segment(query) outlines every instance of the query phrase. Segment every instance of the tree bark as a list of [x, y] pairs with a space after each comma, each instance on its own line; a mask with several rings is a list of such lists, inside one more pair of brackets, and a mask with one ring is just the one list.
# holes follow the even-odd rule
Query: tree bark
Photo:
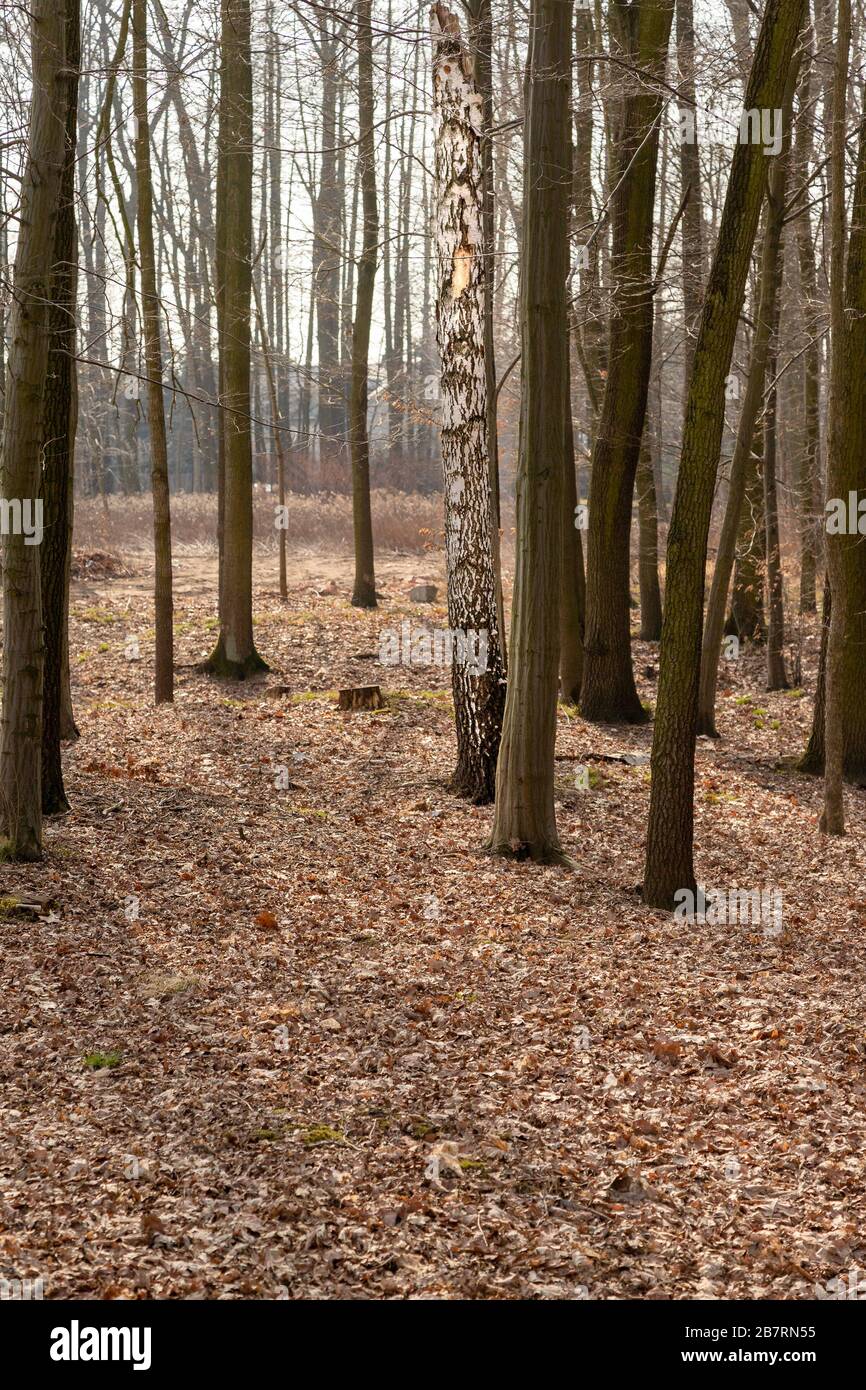
[[504, 614], [502, 591], [500, 534], [501, 520], [498, 436], [498, 402], [494, 323], [495, 259], [494, 253], [495, 213], [493, 151], [493, 101], [492, 56], [493, 33], [491, 0], [465, 0], [470, 20], [470, 45], [474, 60], [475, 85], [482, 101], [482, 133], [480, 149], [482, 201], [482, 237], [485, 266], [484, 285], [484, 351], [487, 410], [487, 450], [490, 476], [493, 554], [496, 585], [497, 610], [503, 665], [506, 665]]
[[373, 87], [371, 0], [358, 0], [359, 143], [358, 156], [362, 195], [362, 248], [357, 270], [357, 296], [352, 336], [350, 409], [349, 418], [351, 466], [352, 472], [355, 573], [352, 605], [372, 609], [377, 606], [370, 486], [370, 467], [367, 419], [368, 403], [369, 347], [379, 236], [374, 133], [375, 111]]
[[695, 83], [694, 0], [676, 0], [676, 30], [681, 120], [693, 121], [694, 139], [680, 141], [680, 167], [683, 196], [689, 191], [682, 218], [682, 269], [684, 330], [683, 407], [685, 412], [694, 353], [695, 336], [703, 300], [704, 259], [703, 204]]
[[155, 633], [154, 695], [156, 704], [173, 701], [173, 608], [171, 527], [166, 431], [163, 392], [163, 368], [160, 335], [160, 310], [153, 236], [153, 201], [148, 110], [147, 36], [147, 0], [133, 0], [132, 32], [133, 36], [133, 102], [136, 121], [136, 141], [137, 215], [142, 297], [142, 316], [147, 384], [155, 569], [154, 589]]
[[[277, 483], [278, 503], [282, 515], [285, 515], [286, 497], [286, 466], [279, 401], [274, 372], [271, 349], [268, 332], [264, 317], [259, 289], [254, 276], [253, 285], [259, 333], [267, 380], [275, 451], [277, 455]], [[286, 529], [281, 525], [278, 531], [278, 568], [280, 597], [285, 600], [288, 596], [287, 579]]]
[[250, 343], [252, 280], [252, 94], [249, 0], [222, 0], [217, 202], [217, 298], [220, 398], [220, 470], [222, 477], [222, 557], [220, 569], [220, 634], [216, 647], [204, 667], [215, 675], [238, 679], [269, 669], [255, 648], [252, 618], [252, 530], [251, 364]]
[[49, 350], [43, 406], [42, 443], [42, 487], [44, 536], [40, 550], [40, 575], [45, 644], [42, 721], [42, 810], [45, 815], [58, 814], [70, 809], [63, 781], [61, 743], [69, 728], [63, 715], [71, 713], [68, 679], [68, 613], [73, 513], [74, 450], [78, 410], [76, 340], [78, 239], [75, 212], [77, 144], [78, 85], [81, 56], [79, 0], [64, 0], [66, 112], [64, 160], [60, 184], [48, 313]]
[[[768, 623], [767, 636], [767, 689], [771, 691], [789, 688], [784, 659], [784, 600], [777, 481], [777, 456], [778, 424], [777, 411], [778, 395], [775, 379], [777, 368], [777, 354], [776, 347], [780, 315], [779, 297], [777, 293], [771, 337], [771, 347], [767, 362], [767, 376], [772, 383], [765, 405], [763, 474]], [[777, 276], [781, 283], [782, 273], [781, 266]], [[780, 262], [784, 263], [780, 250]]]
[[[839, 0], [831, 116], [830, 167], [830, 304], [831, 354], [828, 422], [827, 499], [848, 497], [850, 484], [856, 492], [864, 442], [861, 419], [852, 408], [850, 391], [863, 398], [862, 376], [866, 358], [851, 362], [850, 322], [846, 309], [863, 312], [863, 304], [849, 301], [844, 283], [846, 218], [845, 204], [846, 128], [846, 105], [851, 39], [851, 0]], [[848, 634], [849, 613], [853, 611], [849, 564], [845, 552], [852, 546], [862, 550], [861, 536], [828, 533], [826, 542], [828, 573], [832, 600], [826, 659], [826, 699], [824, 804], [819, 828], [827, 835], [845, 835], [844, 796], [844, 733], [845, 713], [843, 644]], [[865, 118], [861, 127], [861, 162], [859, 167], [855, 216], [862, 218]], [[856, 256], [859, 248], [855, 243], [851, 289], [858, 278]]]
[[510, 647], [510, 669], [496, 787], [496, 807], [489, 849], [497, 854], [527, 856], [542, 862], [568, 863], [559, 844], [554, 805], [554, 767], [559, 647], [559, 592], [562, 557], [562, 489], [566, 458], [566, 414], [569, 394], [567, 293], [570, 180], [562, 175], [570, 165], [571, 5], [568, 0], [532, 0], [524, 130], [524, 188], [520, 296], [522, 347], [521, 419], [517, 482], [517, 553]]
[[[617, 78], [626, 85], [614, 148], [616, 162], [611, 210], [613, 302], [609, 330], [609, 367], [592, 461], [587, 554], [586, 600], [587, 606], [581, 711], [584, 718], [596, 722], [644, 722], [648, 716], [637, 694], [631, 661], [629, 569], [632, 502], [645, 416], [651, 366], [653, 325], [653, 278], [652, 255], [656, 174], [663, 95], [661, 86], [643, 76], [638, 80], [630, 75]], [[644, 73], [663, 78], [673, 15], [673, 0], [653, 0], [638, 7], [611, 0], [609, 15], [610, 33], [620, 54]]]
[[313, 207], [313, 275], [315, 290], [318, 365], [319, 452], [322, 477], [327, 485], [332, 485], [341, 440], [345, 437], [345, 403], [339, 361], [340, 329], [340, 277], [343, 191], [337, 181], [337, 104], [339, 57], [335, 16], [324, 6], [318, 11], [321, 90], [321, 108], [319, 184]]
[[[679, 474], [668, 541], [665, 615], [661, 647], [659, 689], [652, 754], [652, 779], [644, 889], [644, 898], [651, 906], [673, 908], [678, 889], [696, 890], [693, 862], [694, 762], [699, 666], [707, 542], [725, 410], [725, 388], [763, 196], [767, 157], [760, 146], [742, 142], [735, 148], [721, 223], [696, 343]], [[803, 0], [767, 0], [747, 86], [746, 109], [780, 108], [803, 13]]]
[[637, 473], [639, 532], [639, 573], [641, 625], [640, 640], [654, 642], [660, 641], [662, 626], [662, 604], [658, 568], [658, 516], [651, 442], [645, 429], [640, 452]]
[[[52, 0], [33, 0], [31, 7], [32, 94], [9, 327], [10, 342], [2, 444], [2, 496], [9, 500], [30, 508], [31, 520], [37, 520], [43, 431], [42, 403], [49, 357], [49, 308], [56, 228], [65, 155], [69, 85], [64, 78], [67, 35], [65, 12]], [[0, 801], [9, 858], [37, 861], [42, 854], [42, 805], [41, 776], [44, 643], [39, 548], [20, 526], [13, 526], [3, 541], [4, 684], [0, 730]]]
[[737, 635], [741, 641], [764, 643], [767, 634], [764, 602], [765, 556], [765, 536], [764, 497], [762, 476], [764, 439], [762, 425], [756, 424], [751, 449], [746, 461], [745, 500], [740, 512], [735, 549], [735, 562], [730, 611], [725, 626], [726, 635]]
[[[750, 480], [754, 489], [757, 479], [755, 441], [761, 437], [757, 427], [762, 403], [782, 265], [780, 251], [785, 212], [786, 177], [789, 142], [786, 135], [786, 143], [771, 167], [767, 187], [766, 213], [757, 296], [756, 317], [747, 385], [741, 408], [728, 486], [728, 497], [713, 572], [702, 643], [697, 723], [697, 732], [716, 738], [715, 710], [720, 653], [725, 623], [725, 610], [738, 535], [742, 535], [744, 510], [748, 513], [747, 496]], [[792, 61], [784, 103], [784, 129], [789, 130], [793, 86], [796, 75]]]
[[821, 366], [820, 338], [822, 310], [818, 295], [816, 259], [810, 210], [808, 178], [814, 147], [814, 112], [812, 106], [812, 72], [814, 40], [809, 26], [809, 51], [805, 56], [800, 86], [799, 109], [795, 142], [796, 178], [803, 187], [800, 207], [795, 220], [799, 274], [799, 284], [807, 345], [804, 357], [803, 392], [803, 416], [804, 440], [798, 480], [798, 504], [800, 531], [800, 613], [815, 613], [817, 605], [816, 587], [818, 566], [822, 551], [820, 527], [820, 478], [821, 432], [820, 394]]
[[457, 762], [451, 789], [480, 805], [493, 799], [505, 694], [499, 623], [493, 538], [493, 512], [487, 441], [488, 419], [484, 354], [485, 329], [484, 316], [486, 265], [484, 251], [481, 146], [483, 102], [475, 84], [470, 55], [460, 36], [458, 19], [441, 4], [430, 11], [434, 46], [433, 71], [437, 226], [436, 324], [441, 365], [442, 447], [449, 624], [453, 633], [483, 633], [487, 644], [486, 663], [474, 662], [456, 649], [451, 669], [457, 733]]
[[563, 502], [562, 514], [563, 532], [563, 547], [560, 596], [560, 654], [559, 665], [561, 698], [565, 704], [579, 705], [583, 674], [583, 645], [585, 622], [585, 580], [581, 532], [576, 523], [577, 492], [574, 453], [574, 436], [571, 406], [570, 373], [569, 367], [569, 397], [566, 403]]

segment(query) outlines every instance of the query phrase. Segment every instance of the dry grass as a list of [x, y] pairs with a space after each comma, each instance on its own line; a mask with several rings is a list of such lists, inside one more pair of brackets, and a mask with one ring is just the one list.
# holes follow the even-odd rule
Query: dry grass
[[[151, 552], [152, 505], [149, 493], [135, 497], [112, 497], [104, 505], [98, 497], [75, 502], [75, 547], [86, 552], [100, 550], [124, 555]], [[379, 489], [372, 492], [374, 534], [378, 550], [422, 554], [442, 544], [442, 495], [422, 495]], [[288, 496], [289, 519], [288, 542], [291, 549], [326, 547], [333, 550], [352, 549], [353, 541], [351, 497], [333, 494]], [[181, 554], [216, 552], [217, 498], [213, 495], [180, 494], [172, 499], [172, 528], [174, 549]], [[257, 546], [275, 551], [278, 533], [275, 528], [276, 496], [258, 484], [254, 490], [254, 533]]]

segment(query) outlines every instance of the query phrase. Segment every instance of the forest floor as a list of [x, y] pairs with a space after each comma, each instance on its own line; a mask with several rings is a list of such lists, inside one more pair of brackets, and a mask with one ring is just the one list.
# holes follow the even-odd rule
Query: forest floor
[[[65, 756], [72, 813], [48, 822], [43, 865], [0, 865], [0, 1277], [42, 1277], [47, 1298], [802, 1298], [866, 1262], [865, 791], [848, 792], [849, 836], [829, 843], [817, 834], [820, 784], [793, 771], [810, 722], [817, 635], [809, 635], [803, 692], [766, 694], [760, 652], [727, 667], [719, 699], [721, 741], [699, 741], [696, 810], [699, 878], [709, 886], [782, 889], [784, 932], [683, 923], [640, 902], [652, 728], [594, 728], [560, 710], [556, 814], [576, 872], [480, 855], [492, 817], [445, 790], [455, 752], [447, 670], [376, 664], [380, 629], [447, 621], [444, 608], [407, 602], [409, 578], [441, 578], [438, 558], [383, 556], [377, 613], [351, 609], [349, 558], [310, 553], [292, 568], [288, 605], [275, 594], [272, 557], [256, 564], [257, 639], [272, 673], [250, 684], [215, 683], [193, 669], [214, 641], [214, 562], [185, 557], [177, 565], [177, 689], [174, 707], [152, 707], [152, 619], [148, 575], [74, 584], [71, 627], [74, 702], [81, 736]], [[339, 713], [336, 688], [379, 681], [389, 702], [379, 713]], [[635, 644], [642, 698], [654, 701], [657, 649]], [[590, 790], [575, 786], [575, 767], [591, 767]], [[124, 657], [135, 634], [142, 660]], [[632, 764], [597, 757], [635, 754]]]

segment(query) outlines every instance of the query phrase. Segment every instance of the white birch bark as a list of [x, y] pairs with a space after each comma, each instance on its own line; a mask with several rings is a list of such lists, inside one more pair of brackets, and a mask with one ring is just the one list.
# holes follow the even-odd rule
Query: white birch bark
[[446, 556], [449, 626], [457, 633], [486, 635], [486, 669], [459, 657], [474, 645], [456, 641], [452, 677], [459, 757], [452, 784], [454, 789], [478, 803], [492, 801], [505, 695], [504, 673], [497, 610], [486, 421], [487, 395], [484, 348], [484, 293], [486, 269], [483, 256], [481, 139], [483, 103], [473, 78], [472, 61], [460, 35], [459, 21], [441, 3], [432, 7], [437, 272], [436, 301], [437, 338], [441, 363], [441, 441], [444, 479]]

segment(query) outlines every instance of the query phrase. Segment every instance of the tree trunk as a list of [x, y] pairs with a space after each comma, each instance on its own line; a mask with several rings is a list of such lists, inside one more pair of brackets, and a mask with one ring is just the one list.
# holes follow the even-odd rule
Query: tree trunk
[[[857, 180], [853, 197], [845, 294], [844, 385], [841, 390], [845, 416], [841, 426], [841, 483], [837, 481], [830, 495], [847, 500], [849, 491], [861, 496], [866, 490], [866, 470], [860, 443], [866, 430], [865, 368], [866, 352], [866, 177], [863, 173], [863, 132], [861, 128]], [[841, 549], [848, 595], [848, 611], [841, 659], [840, 700], [845, 779], [859, 785], [866, 784], [866, 702], [862, 695], [866, 676], [862, 658], [866, 650], [866, 547], [861, 534], [841, 536]], [[826, 729], [827, 636], [833, 604], [829, 581], [824, 582], [824, 617], [812, 730], [800, 770], [820, 774], [824, 769], [824, 736]]]
[[252, 94], [249, 0], [222, 0], [217, 205], [217, 299], [220, 370], [220, 470], [223, 480], [220, 636], [205, 668], [217, 675], [241, 679], [268, 668], [254, 645], [252, 614], [252, 484], [250, 342], [252, 280]]
[[502, 591], [500, 530], [501, 520], [498, 442], [498, 402], [494, 320], [495, 260], [494, 252], [495, 218], [493, 151], [493, 107], [492, 52], [493, 34], [491, 0], [465, 0], [470, 20], [470, 45], [474, 60], [475, 85], [482, 101], [482, 133], [480, 149], [482, 201], [482, 239], [485, 268], [484, 283], [484, 351], [487, 411], [486, 434], [490, 476], [493, 554], [496, 585], [498, 626], [504, 666], [506, 661], [504, 615]]
[[[65, 159], [69, 82], [65, 80], [67, 29], [65, 13], [53, 0], [31, 0], [32, 94], [9, 327], [10, 339], [2, 448], [2, 497], [21, 506], [21, 521], [3, 539], [4, 683], [0, 731], [0, 801], [9, 857], [22, 860], [39, 860], [42, 852], [42, 804], [41, 781], [43, 676], [44, 645], [38, 531], [43, 400], [49, 356], [49, 308], [56, 227]], [[29, 512], [30, 528], [25, 528], [25, 511]]]
[[638, 7], [611, 0], [609, 18], [612, 38], [622, 56], [642, 69], [641, 79], [620, 74], [616, 80], [625, 84], [620, 126], [614, 144], [616, 163], [611, 211], [613, 303], [609, 331], [609, 369], [592, 461], [587, 558], [586, 630], [581, 712], [587, 720], [643, 722], [648, 718], [636, 691], [631, 660], [629, 569], [632, 502], [646, 409], [652, 353], [653, 317], [653, 277], [652, 254], [657, 157], [663, 98], [662, 88], [642, 74], [663, 78], [673, 13], [673, 0], [653, 0]]
[[[704, 629], [701, 657], [697, 728], [702, 735], [716, 737], [715, 712], [719, 662], [725, 622], [725, 610], [738, 535], [742, 534], [744, 513], [751, 514], [747, 499], [750, 482], [754, 493], [757, 481], [755, 441], [761, 438], [758, 421], [762, 403], [782, 265], [780, 251], [785, 212], [786, 177], [789, 143], [786, 135], [786, 143], [771, 167], [767, 187], [766, 215], [757, 294], [756, 317], [747, 385], [741, 408], [730, 474], [726, 507], [714, 567]], [[784, 130], [789, 129], [795, 72], [792, 62], [784, 103]]]
[[524, 131], [524, 203], [521, 251], [520, 316], [522, 339], [522, 385], [517, 490], [517, 553], [510, 646], [510, 669], [496, 788], [496, 807], [489, 849], [495, 853], [530, 857], [541, 862], [567, 862], [560, 847], [554, 810], [554, 773], [559, 645], [559, 595], [562, 549], [562, 485], [567, 461], [565, 424], [569, 398], [567, 293], [570, 190], [561, 173], [570, 163], [569, 112], [571, 68], [571, 5], [568, 0], [531, 0]]
[[64, 0], [66, 109], [64, 161], [60, 185], [48, 313], [49, 351], [43, 406], [42, 443], [42, 487], [44, 535], [40, 551], [41, 591], [45, 643], [42, 721], [42, 810], [45, 815], [58, 814], [70, 809], [63, 782], [61, 743], [67, 727], [64, 717], [68, 683], [68, 610], [72, 535], [74, 450], [78, 410], [76, 344], [78, 239], [75, 214], [77, 142], [78, 85], [81, 56], [79, 0]]
[[[784, 604], [776, 465], [777, 457], [777, 387], [773, 383], [765, 406], [763, 480], [766, 535], [765, 546], [766, 550], [768, 617], [767, 648], [767, 690], [789, 689], [784, 660]], [[767, 363], [767, 378], [774, 383], [777, 369], [776, 343], [779, 324], [779, 298], [777, 293], [772, 334], [772, 345]]]
[[[693, 862], [694, 762], [699, 666], [707, 542], [725, 414], [725, 388], [763, 196], [767, 157], [759, 144], [739, 143], [734, 152], [722, 218], [695, 349], [680, 468], [668, 541], [665, 615], [661, 647], [659, 686], [652, 754], [652, 775], [644, 897], [651, 906], [673, 908], [678, 889], [696, 890]], [[800, 0], [767, 0], [748, 83], [745, 108], [775, 110], [781, 106], [804, 7]]]
[[321, 85], [321, 151], [318, 189], [313, 205], [313, 275], [315, 290], [318, 364], [319, 454], [323, 481], [333, 487], [341, 440], [345, 437], [345, 403], [342, 388], [339, 358], [340, 332], [340, 285], [342, 194], [337, 178], [337, 99], [339, 64], [338, 46], [333, 27], [336, 22], [326, 8], [319, 12], [320, 33], [319, 46]]
[[375, 158], [371, 0], [358, 0], [359, 140], [358, 159], [361, 184], [363, 217], [362, 249], [357, 269], [357, 297], [352, 336], [350, 416], [350, 447], [352, 476], [355, 573], [352, 605], [371, 609], [377, 607], [370, 487], [369, 446], [367, 420], [368, 404], [369, 347], [379, 235]]
[[[578, 92], [574, 117], [572, 200], [573, 210], [572, 238], [579, 248], [577, 275], [578, 291], [572, 302], [570, 317], [570, 343], [582, 368], [584, 420], [587, 439], [595, 433], [601, 401], [604, 328], [598, 316], [598, 243], [593, 233], [592, 178], [592, 149], [593, 141], [592, 86], [593, 16], [588, 11], [578, 10], [574, 20], [575, 64]], [[569, 396], [567, 408], [564, 487], [563, 492], [563, 565], [560, 590], [560, 695], [564, 703], [579, 706], [583, 678], [586, 605], [586, 588], [582, 534], [577, 522], [578, 491], [573, 426], [573, 390], [569, 366]]]
[[[839, 0], [833, 85], [830, 152], [830, 304], [831, 354], [828, 422], [827, 498], [847, 498], [862, 480], [863, 417], [852, 402], [852, 392], [858, 405], [864, 398], [863, 375], [866, 357], [852, 360], [851, 319], [866, 307], [854, 291], [862, 288], [863, 272], [857, 258], [862, 256], [863, 225], [859, 226], [851, 260], [851, 300], [845, 286], [846, 105], [851, 39], [851, 0]], [[824, 802], [819, 828], [827, 835], [845, 835], [843, 778], [845, 732], [844, 643], [849, 637], [849, 613], [853, 613], [852, 564], [845, 553], [853, 546], [862, 551], [861, 537], [827, 532], [827, 566], [832, 600], [826, 659], [825, 771]], [[862, 224], [864, 195], [866, 120], [863, 116], [854, 218]], [[864, 341], [861, 330], [858, 346]]]
[[[795, 220], [799, 273], [799, 284], [807, 346], [804, 356], [803, 391], [803, 416], [804, 440], [798, 479], [798, 507], [800, 528], [800, 613], [814, 613], [817, 605], [816, 590], [818, 564], [821, 556], [820, 509], [820, 464], [821, 448], [820, 393], [821, 366], [820, 335], [823, 309], [818, 296], [816, 261], [807, 181], [814, 150], [814, 118], [811, 77], [814, 54], [806, 53], [800, 87], [799, 108], [795, 146], [797, 183], [804, 184], [800, 207]], [[815, 47], [809, 25], [809, 48]]]
[[695, 85], [695, 44], [693, 0], [676, 0], [676, 32], [678, 64], [680, 79], [680, 117], [691, 139], [680, 138], [680, 167], [683, 196], [689, 191], [682, 218], [682, 268], [684, 329], [683, 408], [687, 403], [696, 332], [703, 299], [704, 263], [703, 203]]
[[[286, 469], [279, 401], [275, 378], [269, 337], [263, 314], [260, 292], [254, 276], [253, 285], [259, 333], [267, 380], [275, 450], [277, 455], [277, 486], [278, 500], [281, 516], [285, 516], [286, 498]], [[280, 598], [286, 599], [288, 595], [287, 580], [286, 529], [281, 524], [278, 530], [278, 565]]]
[[575, 66], [578, 90], [574, 122], [574, 237], [580, 253], [578, 272], [579, 289], [574, 302], [573, 334], [576, 352], [582, 368], [588, 400], [594, 424], [600, 410], [607, 365], [605, 324], [602, 317], [599, 281], [599, 237], [593, 210], [593, 118], [594, 96], [592, 84], [593, 64], [591, 56], [596, 47], [593, 14], [580, 8], [575, 15]]
[[651, 443], [645, 430], [638, 462], [637, 481], [639, 525], [639, 572], [641, 625], [640, 640], [654, 642], [660, 641], [662, 625], [662, 604], [658, 570], [658, 517]]
[[166, 431], [162, 379], [163, 371], [160, 335], [160, 309], [153, 239], [153, 202], [148, 111], [147, 37], [147, 0], [133, 0], [133, 100], [136, 123], [137, 218], [141, 274], [142, 312], [147, 388], [153, 519], [155, 569], [154, 594], [155, 618], [155, 651], [154, 692], [156, 704], [173, 701], [173, 607], [171, 529]]
[[812, 726], [808, 743], [802, 759], [798, 765], [798, 771], [822, 776], [824, 770], [825, 754], [826, 690], [826, 659], [832, 606], [829, 579], [825, 574], [823, 592], [821, 626], [821, 637]]
[[583, 674], [583, 645], [585, 622], [585, 580], [581, 532], [576, 523], [577, 492], [574, 453], [574, 437], [570, 398], [566, 401], [563, 506], [562, 512], [563, 532], [563, 547], [560, 596], [560, 655], [559, 666], [561, 699], [565, 704], [579, 705]]
[[473, 660], [468, 641], [461, 652], [457, 643], [451, 668], [458, 750], [451, 789], [480, 805], [493, 799], [505, 693], [498, 615], [493, 539], [491, 484], [487, 445], [488, 420], [484, 358], [485, 263], [482, 218], [481, 122], [483, 103], [473, 81], [471, 57], [460, 36], [458, 19], [440, 4], [431, 11], [434, 48], [433, 71], [438, 263], [436, 317], [441, 366], [443, 479], [449, 624], [453, 633], [473, 634], [486, 641], [486, 661]]
[[730, 610], [725, 626], [725, 634], [738, 636], [741, 641], [763, 643], [766, 637], [766, 621], [764, 605], [765, 543], [764, 495], [762, 478], [764, 441], [762, 425], [756, 424], [751, 449], [747, 457], [744, 504], [740, 511], [735, 550], [735, 563]]

